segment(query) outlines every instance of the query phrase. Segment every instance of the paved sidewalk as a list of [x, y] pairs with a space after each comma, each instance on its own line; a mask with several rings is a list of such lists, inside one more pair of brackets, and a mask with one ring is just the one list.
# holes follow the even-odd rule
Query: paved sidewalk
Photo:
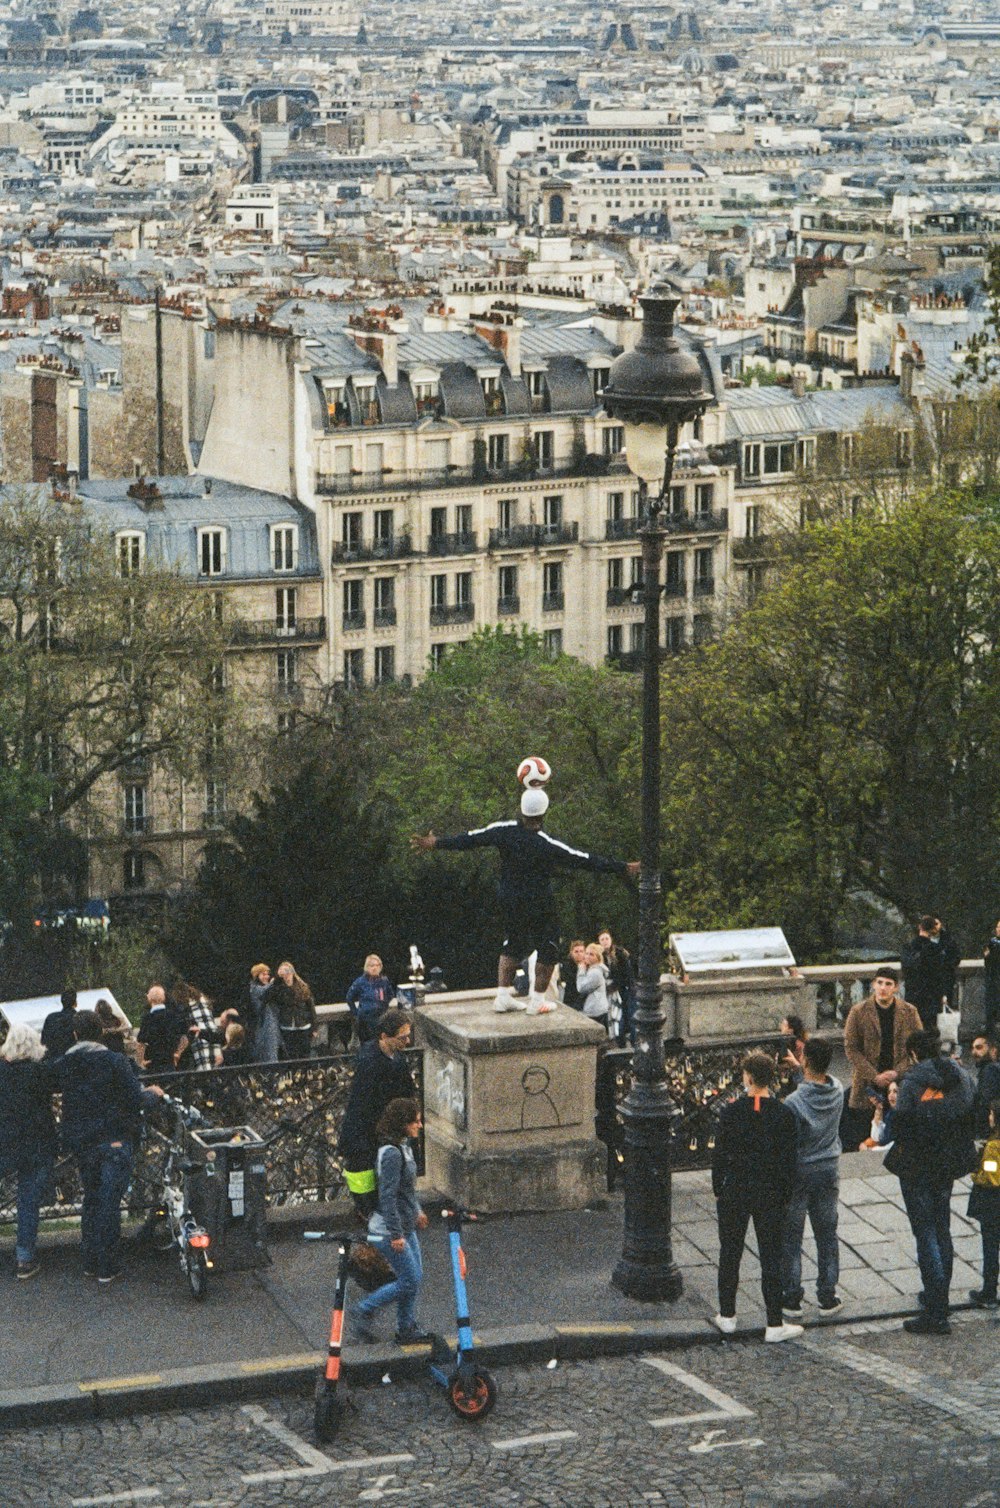
[[[298, 1383], [315, 1367], [326, 1342], [336, 1248], [302, 1240], [300, 1228], [275, 1228], [272, 1267], [260, 1273], [214, 1274], [207, 1301], [194, 1303], [173, 1257], [128, 1252], [125, 1280], [104, 1290], [82, 1278], [75, 1244], [42, 1245], [43, 1273], [27, 1284], [3, 1278], [4, 1321], [0, 1363], [0, 1417], [14, 1417], [17, 1394], [28, 1418], [49, 1389], [56, 1413], [67, 1397], [91, 1403], [125, 1394], [148, 1403], [162, 1401], [187, 1378], [202, 1380], [202, 1397], [236, 1378], [273, 1388], [282, 1375]], [[618, 1196], [582, 1212], [485, 1218], [465, 1231], [472, 1313], [476, 1332], [504, 1355], [584, 1354], [717, 1338], [707, 1322], [716, 1309], [715, 1270], [717, 1239], [709, 1173], [679, 1173], [674, 1182], [675, 1257], [684, 1275], [684, 1294], [676, 1304], [639, 1304], [620, 1295], [608, 1282], [621, 1246], [622, 1204]], [[912, 1312], [920, 1282], [897, 1180], [881, 1172], [881, 1154], [857, 1153], [842, 1158], [841, 1222], [843, 1321]], [[454, 1322], [445, 1235], [434, 1220], [422, 1239], [427, 1269], [421, 1318], [431, 1327], [453, 1334]], [[967, 1188], [958, 1186], [953, 1203], [956, 1252], [953, 1298], [959, 1304], [980, 1280], [978, 1226], [966, 1219]], [[738, 1313], [741, 1329], [760, 1329], [764, 1320], [753, 1243], [744, 1258]], [[393, 1346], [353, 1349], [352, 1358], [371, 1374], [401, 1361]], [[814, 1249], [807, 1230], [803, 1274], [809, 1300], [815, 1272]], [[382, 1332], [391, 1337], [391, 1317]]]

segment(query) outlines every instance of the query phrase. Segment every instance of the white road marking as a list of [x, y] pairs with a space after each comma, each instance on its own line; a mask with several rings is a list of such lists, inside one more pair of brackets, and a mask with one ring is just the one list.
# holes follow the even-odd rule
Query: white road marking
[[994, 1438], [1000, 1438], [1000, 1419], [995, 1414], [943, 1391], [938, 1380], [900, 1364], [862, 1350], [846, 1342], [825, 1340], [820, 1342], [802, 1337], [798, 1343], [800, 1347], [878, 1381], [939, 1411], [960, 1419], [972, 1429]]
[[406, 1487], [388, 1487], [387, 1484], [395, 1478], [395, 1474], [385, 1474], [376, 1478], [372, 1486], [359, 1493], [357, 1501], [380, 1501], [388, 1496], [409, 1494], [410, 1489]]
[[256, 1405], [244, 1405], [241, 1412], [285, 1446], [304, 1464], [300, 1467], [278, 1468], [242, 1475], [243, 1482], [251, 1485], [271, 1482], [301, 1480], [343, 1471], [359, 1471], [386, 1465], [405, 1464], [413, 1462], [415, 1458], [407, 1453], [339, 1461], [333, 1459], [303, 1440], [279, 1421], [274, 1419], [262, 1408]]
[[715, 1438], [725, 1433], [720, 1429], [714, 1429], [706, 1433], [701, 1441], [692, 1444], [688, 1447], [689, 1453], [704, 1454], [720, 1449], [741, 1447], [756, 1448], [763, 1446], [764, 1442], [761, 1438], [753, 1437], [748, 1437], [735, 1440], [721, 1439]]
[[701, 1398], [713, 1405], [712, 1409], [684, 1415], [665, 1416], [648, 1420], [652, 1428], [664, 1428], [722, 1420], [744, 1419], [754, 1417], [754, 1411], [681, 1367], [660, 1358], [644, 1357], [643, 1362], [677, 1381]]
[[491, 1446], [493, 1450], [508, 1451], [545, 1445], [561, 1441], [578, 1439], [577, 1432], [572, 1430], [560, 1430], [544, 1433], [492, 1441]]
[[144, 1487], [128, 1491], [84, 1498], [71, 1499], [72, 1508], [102, 1508], [106, 1505], [125, 1504], [148, 1501], [162, 1496], [160, 1489], [152, 1487]]

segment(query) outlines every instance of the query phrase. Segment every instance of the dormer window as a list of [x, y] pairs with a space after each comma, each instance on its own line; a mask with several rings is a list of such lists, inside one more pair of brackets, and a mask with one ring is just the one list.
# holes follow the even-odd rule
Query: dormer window
[[498, 413], [502, 411], [503, 402], [499, 381], [499, 373], [479, 373], [479, 379], [487, 413]]
[[226, 530], [215, 527], [206, 527], [198, 529], [198, 560], [199, 576], [210, 577], [220, 575], [224, 572], [226, 564]]
[[346, 384], [344, 380], [324, 382], [323, 387], [327, 405], [327, 411], [330, 422], [336, 425], [346, 425], [349, 421], [349, 412], [346, 400]]
[[288, 572], [296, 569], [298, 553], [298, 525], [271, 525], [272, 557], [273, 567], [276, 572]]
[[610, 373], [610, 367], [595, 367], [591, 369], [591, 380], [595, 399], [600, 399], [607, 384]]
[[119, 573], [122, 577], [138, 573], [142, 569], [145, 551], [145, 535], [141, 532], [128, 531], [117, 533], [116, 540]]
[[360, 408], [362, 424], [371, 424], [379, 422], [379, 413], [374, 379], [366, 380], [354, 379], [354, 387]]
[[418, 415], [433, 414], [437, 412], [440, 406], [439, 393], [439, 383], [437, 378], [430, 378], [413, 382], [412, 386]]
[[548, 391], [545, 370], [532, 370], [525, 373], [525, 378], [534, 411], [544, 410], [547, 406], [548, 398]]

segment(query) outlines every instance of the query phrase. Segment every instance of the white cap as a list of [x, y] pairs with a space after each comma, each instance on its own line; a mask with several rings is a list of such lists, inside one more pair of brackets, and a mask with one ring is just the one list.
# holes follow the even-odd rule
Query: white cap
[[521, 798], [520, 807], [521, 813], [526, 817], [542, 817], [547, 811], [549, 804], [549, 798], [544, 790], [536, 788], [530, 788], [525, 790]]

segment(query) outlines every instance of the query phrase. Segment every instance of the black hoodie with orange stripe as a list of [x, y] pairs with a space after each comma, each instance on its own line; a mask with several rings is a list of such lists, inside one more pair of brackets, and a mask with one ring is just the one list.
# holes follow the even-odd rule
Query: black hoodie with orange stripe
[[794, 1113], [777, 1099], [747, 1094], [724, 1106], [719, 1115], [712, 1169], [713, 1192], [716, 1198], [736, 1199], [751, 1205], [784, 1205], [789, 1199], [795, 1178], [797, 1154], [797, 1125]]

